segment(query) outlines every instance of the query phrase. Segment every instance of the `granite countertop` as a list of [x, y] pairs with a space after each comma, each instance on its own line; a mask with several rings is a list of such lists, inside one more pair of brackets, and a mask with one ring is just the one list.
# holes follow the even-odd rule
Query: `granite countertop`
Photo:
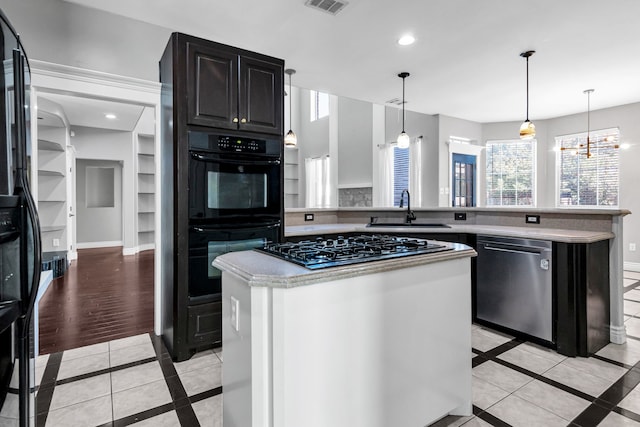
[[375, 273], [462, 258], [476, 256], [476, 252], [468, 246], [456, 243], [438, 242], [440, 244], [449, 246], [452, 250], [420, 255], [415, 255], [378, 261], [373, 261], [315, 270], [311, 270], [293, 263], [256, 251], [229, 252], [216, 258], [212, 265], [223, 271], [230, 272], [248, 282], [249, 286], [259, 287], [290, 288]]
[[[558, 214], [585, 215], [625, 216], [631, 214], [631, 210], [618, 208], [578, 208], [564, 207], [560, 208], [554, 207], [457, 207], [412, 207], [413, 212], [468, 212], [519, 213], [526, 213], [533, 214], [537, 213]], [[324, 212], [398, 212], [398, 207], [340, 207], [338, 208], [286, 208], [284, 212], [289, 213]]]
[[479, 234], [555, 241], [565, 243], [591, 243], [604, 240], [612, 239], [616, 236], [611, 232], [542, 228], [484, 225], [477, 225], [469, 224], [465, 225], [449, 224], [451, 228], [439, 227], [385, 227], [379, 226], [366, 228], [366, 224], [346, 223], [326, 224], [291, 226], [285, 227], [285, 237], [312, 235], [361, 232], [390, 234], [397, 233], [462, 233]]

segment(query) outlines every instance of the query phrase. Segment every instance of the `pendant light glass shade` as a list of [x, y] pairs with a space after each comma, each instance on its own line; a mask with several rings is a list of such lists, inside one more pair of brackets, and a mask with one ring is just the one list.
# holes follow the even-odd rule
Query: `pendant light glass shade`
[[297, 138], [294, 132], [290, 129], [285, 136], [284, 140], [285, 146], [291, 147], [295, 147], [297, 144]]
[[536, 51], [528, 51], [520, 53], [520, 56], [526, 58], [526, 117], [525, 121], [521, 124], [520, 129], [520, 139], [532, 139], [536, 136], [535, 129], [535, 125], [528, 119], [529, 105], [529, 57], [533, 55]]
[[527, 120], [526, 120], [521, 124], [520, 129], [520, 138], [523, 139], [532, 139], [534, 138], [536, 134], [535, 130], [535, 126], [531, 121]]
[[284, 71], [289, 77], [289, 90], [288, 94], [289, 98], [289, 121], [290, 129], [285, 136], [284, 143], [286, 147], [293, 147], [297, 146], [297, 139], [296, 135], [292, 130], [292, 100], [291, 77], [293, 73], [294, 75], [296, 71], [293, 69], [287, 69]]
[[402, 78], [403, 84], [402, 109], [402, 131], [397, 138], [396, 143], [397, 141], [397, 147], [403, 149], [409, 148], [410, 142], [410, 136], [406, 133], [404, 128], [405, 124], [405, 78], [411, 75], [407, 72], [403, 72], [399, 74], [398, 73], [398, 77]]

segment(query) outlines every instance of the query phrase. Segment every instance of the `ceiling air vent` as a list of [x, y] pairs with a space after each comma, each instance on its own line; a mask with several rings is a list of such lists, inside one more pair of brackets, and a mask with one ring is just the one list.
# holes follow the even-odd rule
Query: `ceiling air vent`
[[349, 3], [345, 1], [325, 0], [307, 0], [305, 5], [310, 7], [316, 9], [335, 15], [345, 7]]
[[398, 98], [395, 98], [388, 100], [384, 103], [389, 104], [391, 104], [395, 105], [400, 106], [403, 104], [402, 100]]

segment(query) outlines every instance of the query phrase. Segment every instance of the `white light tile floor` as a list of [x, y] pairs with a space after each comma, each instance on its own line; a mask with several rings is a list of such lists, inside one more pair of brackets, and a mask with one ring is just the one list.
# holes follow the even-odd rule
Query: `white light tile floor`
[[[632, 287], [640, 278], [640, 273], [625, 272], [625, 309], [628, 340], [623, 345], [609, 344], [589, 358], [567, 358], [546, 347], [522, 341], [482, 326], [472, 325], [474, 415], [465, 417], [448, 416], [431, 425], [436, 427], [526, 426], [619, 427], [640, 425], [640, 287]], [[220, 348], [201, 352], [184, 362], [172, 363], [160, 338], [144, 334], [138, 336], [97, 344], [52, 355], [39, 356], [36, 361], [36, 379], [43, 382], [38, 393], [38, 427], [107, 426], [135, 425], [153, 427], [195, 426], [222, 427], [222, 372], [223, 354]], [[0, 427], [15, 426], [15, 414], [10, 412], [11, 405], [5, 405], [0, 415]], [[43, 378], [44, 369], [52, 378]], [[17, 395], [9, 393], [7, 399], [14, 399]]]
[[[199, 352], [186, 362], [172, 363], [160, 338], [145, 334], [137, 336], [71, 350], [52, 356], [38, 358], [36, 365], [37, 374], [41, 377], [46, 367], [57, 373], [50, 384], [46, 384], [38, 391], [37, 408], [39, 414], [36, 425], [47, 427], [134, 425], [159, 427], [190, 426], [222, 426], [221, 349]], [[0, 418], [0, 427], [12, 426], [16, 415], [1, 413]]]

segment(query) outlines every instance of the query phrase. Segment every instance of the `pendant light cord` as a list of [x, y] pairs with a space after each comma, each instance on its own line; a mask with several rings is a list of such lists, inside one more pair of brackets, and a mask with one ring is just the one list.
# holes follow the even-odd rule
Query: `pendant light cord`
[[291, 124], [292, 118], [292, 92], [291, 85], [292, 73], [289, 73], [289, 92], [290, 110], [290, 129], [292, 129], [292, 122]]
[[403, 89], [402, 108], [402, 133], [406, 132], [405, 131], [405, 77], [403, 77]]
[[526, 121], [529, 121], [528, 117], [529, 107], [529, 56], [527, 56], [526, 59], [526, 92], [527, 96], [526, 115]]

